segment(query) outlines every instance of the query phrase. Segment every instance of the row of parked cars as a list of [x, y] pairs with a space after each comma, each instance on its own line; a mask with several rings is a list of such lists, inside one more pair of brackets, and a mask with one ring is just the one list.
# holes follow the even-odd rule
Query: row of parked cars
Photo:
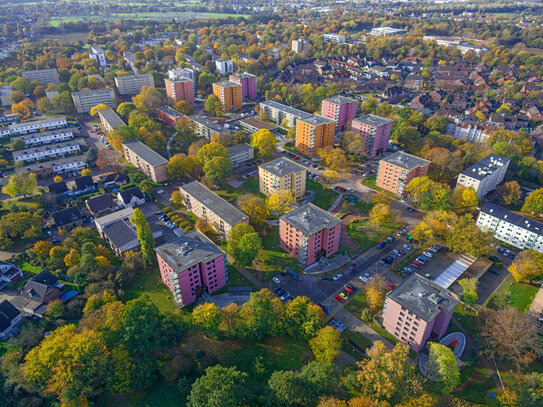
[[111, 147], [105, 136], [104, 132], [100, 130], [99, 126], [93, 124], [92, 129], [98, 135], [100, 139], [104, 144], [107, 149], [111, 149]]
[[164, 222], [166, 226], [170, 229], [174, 229], [176, 226], [173, 221], [171, 221], [169, 217], [164, 213], [161, 211], [160, 211], [156, 213], [159, 219], [163, 222]]
[[342, 303], [346, 300], [356, 291], [356, 287], [351, 284], [346, 284], [343, 289], [339, 294], [334, 297], [338, 302]]
[[[432, 258], [436, 253], [442, 249], [442, 245], [437, 244], [425, 250], [422, 254], [412, 261], [410, 265], [405, 267], [401, 270], [402, 274], [411, 275], [415, 270], [413, 269], [418, 269], [425, 265], [428, 260]], [[425, 277], [429, 277], [428, 273]]]
[[[399, 258], [406, 254], [405, 250], [400, 249], [394, 249], [386, 256], [379, 260], [379, 264], [384, 265], [382, 266], [386, 267], [394, 262], [396, 258]], [[406, 250], [411, 250], [410, 246], [404, 243], [403, 247], [407, 249]], [[408, 249], [406, 248], [408, 247], [410, 248]]]
[[273, 292], [275, 295], [279, 297], [282, 302], [285, 302], [292, 299], [291, 295], [282, 287], [280, 286], [276, 286], [273, 290]]

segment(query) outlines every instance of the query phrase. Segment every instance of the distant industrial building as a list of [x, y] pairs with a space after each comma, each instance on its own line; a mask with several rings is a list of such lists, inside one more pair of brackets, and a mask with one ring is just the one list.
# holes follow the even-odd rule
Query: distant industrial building
[[503, 181], [511, 160], [509, 158], [495, 154], [490, 154], [490, 155], [479, 161], [460, 173], [458, 179], [457, 186], [463, 186], [467, 188], [472, 187], [476, 192], [478, 198], [481, 198], [494, 189]]
[[155, 87], [153, 76], [152, 74], [138, 74], [134, 75], [121, 76], [115, 77], [115, 82], [119, 95], [134, 95], [138, 94], [143, 86]]

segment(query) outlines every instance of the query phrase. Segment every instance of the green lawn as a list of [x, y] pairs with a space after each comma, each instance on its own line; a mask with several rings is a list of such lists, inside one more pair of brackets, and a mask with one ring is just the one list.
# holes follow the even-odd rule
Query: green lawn
[[237, 198], [242, 195], [250, 193], [264, 198], [266, 197], [259, 192], [259, 182], [258, 177], [255, 176], [243, 183], [243, 185], [238, 188], [234, 188], [226, 183], [222, 183], [220, 190], [213, 191], [226, 200], [233, 202], [236, 202]]
[[352, 299], [345, 307], [345, 309], [357, 317], [360, 318], [360, 314], [365, 307], [366, 309], [366, 298], [364, 290], [360, 290], [357, 296]]
[[135, 298], [144, 293], [148, 294], [152, 301], [159, 309], [163, 313], [171, 312], [177, 309], [177, 308], [173, 301], [172, 294], [163, 282], [162, 282], [158, 268], [155, 265], [152, 270], [147, 272], [143, 272], [141, 275], [137, 275], [126, 290], [127, 301], [128, 300]]
[[40, 273], [43, 269], [42, 267], [38, 266], [34, 266], [27, 262], [24, 262], [20, 267], [23, 272], [27, 273], [36, 274]]
[[374, 188], [376, 187], [376, 182], [377, 174], [372, 174], [372, 175], [366, 178], [362, 181], [363, 184], [371, 187]]
[[336, 191], [310, 179], [307, 179], [306, 185], [306, 189], [310, 190], [315, 192], [315, 196], [312, 203], [321, 208], [325, 210], [328, 210], [336, 199], [338, 195]]
[[496, 391], [494, 384], [491, 378], [491, 374], [480, 363], [476, 362], [469, 366], [464, 366], [460, 371], [460, 377], [461, 383], [468, 383], [463, 389], [457, 392], [453, 393], [453, 395], [466, 401], [471, 403], [488, 405], [490, 400], [489, 401], [488, 393], [492, 391]]
[[358, 348], [362, 350], [363, 352], [369, 345], [370, 347], [370, 340], [368, 339], [363, 335], [358, 332], [354, 332], [349, 330], [350, 329], [346, 329], [342, 334], [345, 338], [347, 341], [347, 347], [353, 347], [348, 341], [352, 342], [353, 343], [358, 346]]
[[514, 281], [513, 277], [509, 276], [507, 280], [502, 285], [487, 301], [485, 305], [494, 308], [498, 307], [495, 302], [498, 296], [502, 296], [506, 298], [511, 306], [517, 308], [519, 311], [524, 312], [528, 311], [539, 288], [539, 284], [531, 284], [523, 282], [518, 282]]
[[232, 287], [245, 287], [250, 286], [254, 288], [252, 289], [255, 289], [254, 285], [241, 274], [236, 267], [232, 266], [233, 265], [228, 265], [228, 279], [229, 283], [228, 285]]
[[296, 259], [282, 249], [279, 244], [279, 228], [275, 226], [270, 229], [266, 229], [266, 233], [265, 237], [260, 229], [259, 231], [262, 238], [263, 248], [261, 256], [256, 260], [261, 271], [266, 272], [264, 275], [264, 281], [269, 281], [273, 277], [272, 273], [282, 271], [286, 266], [297, 272], [302, 272], [303, 270]]
[[360, 199], [357, 200], [357, 201], [353, 203], [349, 203], [350, 206], [357, 210], [360, 214], [365, 215], [367, 216], [374, 205], [373, 202], [368, 202], [364, 200]]
[[[463, 303], [459, 303], [456, 307], [454, 311], [454, 318], [456, 318], [472, 338], [476, 338], [478, 333], [478, 321], [475, 312], [470, 309], [464, 307]], [[454, 332], [457, 331], [455, 324], [451, 324], [449, 328], [450, 332]]]
[[144, 391], [131, 393], [124, 400], [120, 405], [122, 407], [184, 407], [186, 404], [186, 399], [184, 395], [178, 392], [174, 383], [171, 383], [162, 378], [160, 378], [148, 389]]
[[365, 251], [367, 250], [383, 239], [399, 226], [396, 225], [384, 226], [374, 224], [366, 218], [360, 218], [352, 221], [346, 228], [349, 237], [357, 244], [361, 251]]

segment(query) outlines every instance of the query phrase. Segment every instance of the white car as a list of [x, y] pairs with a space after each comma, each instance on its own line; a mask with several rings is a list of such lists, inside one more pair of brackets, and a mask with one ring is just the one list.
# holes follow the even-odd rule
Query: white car
[[428, 251], [424, 251], [422, 254], [426, 257], [428, 258], [432, 258], [433, 256], [433, 254], [432, 253]]
[[365, 276], [359, 276], [359, 279], [366, 283], [369, 281]]
[[368, 273], [366, 273], [365, 272], [364, 277], [369, 280], [370, 279], [372, 279], [372, 275]]
[[353, 193], [354, 193], [354, 190], [351, 188], [347, 188], [348, 192]]
[[333, 280], [336, 281], [342, 278], [344, 276], [340, 273], [336, 275], [333, 277]]
[[275, 283], [280, 284], [281, 282], [279, 278], [275, 277], [272, 278], [272, 279]]
[[411, 246], [407, 245], [409, 244], [404, 244], [403, 243], [402, 248], [406, 250], [411, 250]]

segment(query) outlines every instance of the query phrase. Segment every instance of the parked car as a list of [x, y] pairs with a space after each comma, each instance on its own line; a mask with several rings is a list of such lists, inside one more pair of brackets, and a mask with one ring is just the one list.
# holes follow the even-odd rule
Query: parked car
[[387, 243], [385, 241], [383, 241], [381, 242], [377, 245], [377, 247], [380, 251], [381, 250], [385, 247]]
[[[360, 281], [361, 280], [365, 283], [367, 283], [369, 280], [364, 276], [359, 276]], [[386, 264], [387, 263], [383, 264], [386, 265]]]
[[394, 262], [394, 257], [390, 256], [386, 256], [384, 259], [385, 261], [389, 263], [389, 264]]
[[509, 251], [511, 250], [504, 250], [506, 251], [502, 254], [507, 257], [508, 257], [511, 252]]
[[509, 258], [514, 259], [515, 259], [516, 254], [513, 252], [512, 251], [509, 255]]
[[345, 288], [344, 286], [344, 291], [349, 294], [352, 294], [354, 292], [351, 288], [346, 286]]
[[410, 246], [407, 244], [403, 244], [402, 247], [403, 248], [406, 250], [409, 250], [407, 251], [411, 250], [411, 246]]
[[387, 290], [393, 290], [395, 286], [395, 285], [394, 283], [390, 283], [387, 288], [389, 289]]
[[341, 296], [337, 295], [334, 297], [339, 303], [340, 301], [340, 303], [344, 302], [344, 300]]
[[389, 236], [384, 240], [388, 243], [390, 243], [394, 241], [395, 239], [395, 237], [393, 236]]
[[345, 300], [349, 299], [348, 298], [348, 297], [344, 292], [340, 292], [342, 293], [339, 293], [339, 296]]
[[421, 256], [419, 256], [414, 260], [416, 260], [421, 263], [424, 264], [426, 263], [427, 259]]
[[499, 271], [495, 269], [489, 269], [488, 271], [493, 274], [498, 275], [499, 275]]
[[279, 278], [275, 277], [272, 278], [273, 282], [274, 282], [278, 284], [282, 283], [281, 282]]
[[435, 244], [434, 247], [435, 249], [436, 247], [437, 251], [440, 251], [443, 247], [443, 246], [439, 244]]
[[340, 273], [336, 274], [333, 278], [334, 281], [336, 281], [342, 278], [344, 276]]
[[505, 249], [500, 247], [497, 249], [498, 253], [503, 254], [505, 251]]
[[382, 259], [378, 261], [378, 263], [385, 267], [389, 266], [388, 265], [388, 263], [387, 263]]
[[421, 266], [423, 266], [421, 265], [423, 264], [418, 261], [417, 260], [413, 260], [412, 263], [413, 264], [414, 264], [420, 267]]
[[411, 213], [415, 211], [414, 210], [412, 207], [408, 207], [407, 210], [407, 211]]
[[423, 254], [425, 256], [429, 258], [432, 258], [433, 256], [433, 254], [428, 251], [424, 251]]
[[346, 284], [346, 287], [348, 287], [354, 291], [352, 292], [356, 291], [357, 288], [353, 285], [351, 284]]
[[365, 273], [364, 276], [365, 277], [369, 280], [370, 279], [372, 279], [372, 275], [368, 273]]
[[331, 280], [331, 277], [324, 275], [326, 276], [322, 276], [321, 279], [322, 280]]

